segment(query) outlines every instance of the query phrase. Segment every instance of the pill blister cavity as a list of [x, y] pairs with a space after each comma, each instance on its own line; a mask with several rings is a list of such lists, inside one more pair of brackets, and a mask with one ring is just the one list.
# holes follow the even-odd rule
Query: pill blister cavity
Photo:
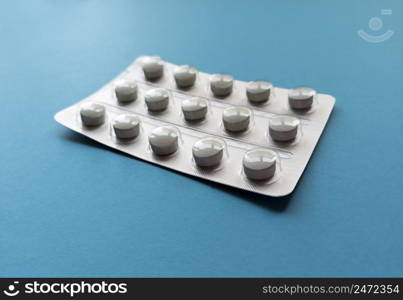
[[222, 119], [224, 127], [226, 131], [234, 133], [238, 133], [243, 132], [247, 130], [249, 126], [251, 117], [251, 112], [248, 108], [242, 107], [230, 107], [223, 110]]
[[163, 62], [160, 57], [153, 56], [149, 56], [151, 57], [144, 57], [141, 62], [145, 78], [150, 81], [155, 81], [161, 78], [163, 74]]
[[102, 125], [105, 121], [105, 107], [102, 105], [97, 103], [91, 102], [87, 102], [83, 104], [82, 104], [80, 108], [80, 113], [82, 124], [89, 127], [93, 127]]
[[137, 99], [137, 95], [138, 87], [136, 82], [134, 81], [121, 81], [116, 85], [115, 90], [116, 97], [119, 103], [129, 103], [134, 101]]
[[162, 126], [154, 129], [149, 136], [149, 143], [152, 150], [156, 155], [160, 155], [164, 156], [172, 154], [176, 152], [178, 148], [178, 131], [175, 127], [169, 126]]
[[315, 90], [309, 87], [298, 87], [289, 91], [288, 97], [289, 105], [291, 109], [298, 110], [308, 110], [312, 107], [315, 95], [317, 94]]
[[140, 129], [140, 119], [136, 116], [132, 114], [123, 114], [118, 116], [113, 120], [112, 125], [115, 134], [118, 139], [126, 140], [130, 140], [134, 139], [139, 135]]
[[267, 149], [255, 149], [249, 151], [244, 155], [243, 162], [243, 169], [244, 173], [248, 179], [262, 181], [271, 179], [274, 175], [276, 171], [276, 167], [278, 158], [276, 153], [274, 151]]
[[300, 120], [292, 116], [282, 115], [284, 116], [274, 116], [270, 119], [269, 124], [269, 132], [270, 136], [274, 141], [281, 142], [288, 142], [292, 141], [296, 138], [300, 124]]
[[227, 96], [232, 93], [233, 86], [233, 82], [234, 80], [232, 76], [228, 74], [215, 74], [211, 76], [210, 81], [210, 88], [214, 96], [219, 97], [223, 97]]
[[198, 97], [194, 97], [183, 100], [181, 106], [183, 115], [186, 121], [192, 122], [199, 121], [205, 119], [207, 112], [208, 108], [208, 104], [206, 100], [202, 98]]
[[183, 89], [189, 88], [193, 86], [195, 82], [196, 78], [197, 70], [194, 68], [188, 65], [183, 65], [181, 66], [177, 66], [174, 70], [174, 77], [177, 87]]
[[144, 98], [146, 104], [149, 111], [154, 112], [159, 112], [164, 111], [168, 107], [169, 101], [169, 95], [168, 91], [162, 88], [154, 88], [149, 90], [145, 93]]
[[210, 168], [218, 166], [222, 160], [225, 146], [224, 142], [216, 138], [207, 137], [199, 140], [193, 145], [192, 150], [193, 157], [195, 162], [198, 167], [206, 168]]
[[249, 101], [253, 104], [259, 105], [267, 102], [268, 101], [273, 87], [272, 83], [265, 81], [252, 81], [247, 84], [246, 89], [246, 94]]

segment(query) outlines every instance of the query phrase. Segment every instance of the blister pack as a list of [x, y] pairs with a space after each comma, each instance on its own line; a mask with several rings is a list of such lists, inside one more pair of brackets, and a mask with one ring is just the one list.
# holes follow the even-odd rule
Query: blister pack
[[307, 87], [299, 87], [289, 90], [277, 87], [266, 81], [245, 82], [236, 80], [229, 74], [207, 74], [187, 65], [178, 66], [164, 61], [155, 56], [144, 56], [137, 59], [120, 75], [93, 94], [81, 101], [57, 113], [54, 118], [63, 125], [103, 144], [149, 162], [195, 176], [223, 184], [273, 197], [285, 196], [293, 191], [307, 164], [332, 110], [335, 102], [332, 96], [317, 93], [314, 89]]

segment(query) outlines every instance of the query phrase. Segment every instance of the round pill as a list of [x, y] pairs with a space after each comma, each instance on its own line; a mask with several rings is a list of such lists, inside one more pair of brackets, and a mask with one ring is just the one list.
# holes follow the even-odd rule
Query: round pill
[[195, 163], [200, 167], [212, 167], [217, 166], [221, 162], [223, 155], [224, 147], [224, 143], [218, 139], [207, 137], [209, 138], [204, 138], [196, 142], [193, 146], [192, 151]]
[[179, 66], [175, 68], [174, 73], [174, 77], [176, 84], [179, 88], [188, 88], [194, 85], [196, 78], [196, 73], [197, 73], [196, 69], [187, 65], [182, 65], [184, 66]]
[[273, 177], [275, 173], [276, 169], [277, 156], [275, 152], [271, 150], [265, 149], [256, 149], [249, 151], [244, 155], [243, 162], [243, 169], [245, 174], [247, 178], [254, 180], [267, 180]]
[[297, 136], [298, 130], [300, 123], [299, 119], [291, 116], [275, 116], [270, 119], [269, 124], [269, 133], [272, 139], [276, 141], [284, 142], [293, 140]]
[[82, 122], [85, 126], [98, 126], [103, 124], [105, 120], [105, 108], [103, 105], [91, 102], [87, 102], [80, 106], [80, 114]]
[[163, 73], [163, 61], [158, 57], [144, 57], [142, 61], [142, 66], [144, 74], [146, 79], [152, 81], [156, 80], [162, 77]]
[[169, 126], [162, 126], [154, 129], [149, 137], [149, 141], [152, 151], [157, 155], [168, 155], [173, 153], [177, 151], [178, 147], [178, 134], [177, 130], [173, 127]]
[[210, 87], [213, 94], [218, 97], [224, 97], [228, 95], [232, 92], [233, 86], [233, 78], [231, 75], [225, 74], [213, 74], [210, 80]]
[[137, 96], [137, 86], [136, 82], [132, 81], [126, 81], [119, 83], [115, 88], [115, 92], [117, 99], [120, 103], [128, 103], [133, 101], [136, 100]]
[[299, 109], [301, 110], [306, 109], [310, 109], [313, 103], [313, 100], [316, 94], [315, 90], [309, 87], [300, 87], [293, 89], [291, 89], [288, 95], [289, 104], [292, 109]]
[[261, 104], [267, 102], [269, 99], [271, 90], [273, 86], [272, 83], [264, 81], [252, 81], [254, 82], [249, 82], [246, 87], [246, 91], [247, 97], [249, 101], [255, 104]]
[[206, 100], [198, 97], [194, 97], [192, 98], [186, 99], [182, 101], [182, 110], [184, 117], [187, 121], [195, 121], [200, 120], [205, 118], [207, 111], [208, 107], [207, 102]]
[[139, 134], [140, 128], [140, 120], [137, 116], [129, 114], [124, 114], [116, 117], [113, 122], [113, 127], [116, 137], [120, 139], [132, 139], [136, 138]]
[[162, 88], [153, 88], [155, 89], [151, 89], [146, 92], [144, 97], [148, 110], [154, 112], [162, 111], [166, 109], [168, 105], [169, 101], [169, 95], [168, 91]]
[[242, 107], [229, 107], [224, 110], [222, 116], [224, 127], [227, 131], [234, 132], [241, 132], [247, 130], [250, 122], [251, 112], [249, 109]]

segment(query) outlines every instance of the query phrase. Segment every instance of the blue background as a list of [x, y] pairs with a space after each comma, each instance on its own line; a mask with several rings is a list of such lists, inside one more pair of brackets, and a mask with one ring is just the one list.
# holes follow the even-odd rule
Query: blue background
[[[2, 1], [0, 13], [0, 83], [1, 87], [0, 148], [0, 276], [403, 276], [403, 199], [402, 195], [403, 161], [402, 157], [403, 91], [403, 1], [313, 1], [202, 1]], [[266, 77], [282, 88], [304, 84], [315, 87], [321, 92], [335, 95], [337, 99], [335, 110], [296, 191], [291, 196], [280, 199], [263, 197], [168, 171], [111, 150], [66, 129], [52, 120], [55, 113], [92, 93], [123, 70], [136, 56], [153, 53], [178, 64], [191, 64], [208, 73], [226, 71], [243, 81]], [[385, 8], [393, 9], [392, 16], [382, 16], [384, 26], [379, 33], [391, 28], [396, 34], [385, 43], [371, 44], [359, 38], [356, 31], [361, 28], [370, 33], [368, 20]]]

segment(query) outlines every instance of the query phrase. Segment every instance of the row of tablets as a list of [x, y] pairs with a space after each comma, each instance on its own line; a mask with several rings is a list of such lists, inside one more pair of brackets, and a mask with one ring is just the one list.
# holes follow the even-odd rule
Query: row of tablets
[[[246, 152], [243, 158], [243, 172], [248, 179], [255, 180], [269, 180], [275, 175], [278, 158], [277, 154], [273, 150], [259, 148]], [[197, 167], [207, 169], [213, 169], [220, 165], [223, 158], [226, 147], [225, 142], [221, 139], [213, 137], [205, 137], [197, 141], [192, 147], [192, 151], [193, 159]], [[149, 145], [154, 155], [166, 157], [175, 153], [178, 151], [180, 136], [180, 131], [176, 127], [167, 125], [154, 128], [148, 136]], [[126, 141], [136, 139], [140, 133], [140, 119], [136, 116], [132, 114], [119, 114], [112, 122], [112, 128], [117, 139]], [[102, 125], [105, 121], [105, 107], [96, 103], [86, 102], [81, 108], [80, 113], [82, 123], [86, 126], [94, 127]]]
[[[277, 142], [289, 142], [295, 140], [300, 126], [300, 120], [292, 116], [284, 115], [277, 115], [270, 118], [269, 123], [269, 134], [272, 139]], [[243, 107], [228, 107], [223, 112], [222, 119], [225, 130], [229, 132], [241, 132], [248, 129], [251, 117], [251, 111]], [[80, 115], [83, 126], [101, 126], [105, 121], [105, 107], [101, 104], [93, 102], [86, 102], [80, 106]], [[138, 135], [139, 128], [139, 119], [134, 115], [125, 115], [121, 118], [119, 117], [113, 121], [113, 126], [116, 136], [123, 139], [134, 138]], [[202, 113], [200, 110], [188, 109], [189, 107], [194, 108], [192, 101], [198, 101], [204, 99], [193, 98], [183, 101], [182, 107], [185, 118], [191, 116], [193, 117], [198, 116]], [[207, 108], [207, 106], [201, 106], [199, 107]]]
[[[313, 105], [314, 99], [317, 93], [314, 89], [307, 87], [299, 87], [289, 91], [288, 95], [288, 99], [290, 107], [295, 110], [301, 110], [305, 111], [310, 109]], [[272, 83], [265, 81], [252, 81], [247, 84], [245, 93], [250, 103], [260, 105], [268, 101], [273, 87]], [[228, 74], [213, 74], [210, 78], [210, 89], [214, 97], [220, 98], [224, 98], [228, 96], [232, 93], [234, 84], [234, 77]], [[197, 70], [189, 65], [176, 66], [173, 72], [173, 77], [178, 89], [189, 89], [194, 86], [197, 78]], [[143, 58], [141, 62], [143, 72], [146, 80], [153, 82], [157, 81], [164, 76], [164, 62], [158, 57], [149, 56]]]

